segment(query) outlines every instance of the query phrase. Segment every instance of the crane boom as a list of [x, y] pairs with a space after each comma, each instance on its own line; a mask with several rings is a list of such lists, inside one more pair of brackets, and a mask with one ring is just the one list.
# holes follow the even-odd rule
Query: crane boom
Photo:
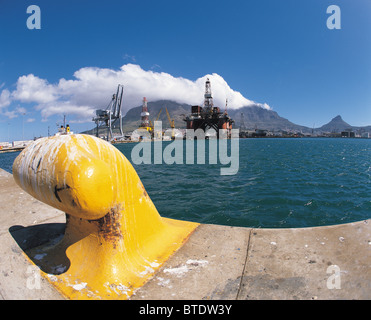
[[166, 110], [167, 115], [169, 122], [171, 128], [175, 128], [174, 121], [174, 119], [171, 119], [168, 111], [167, 108], [165, 108]]
[[158, 120], [162, 111], [162, 107], [161, 110], [159, 112], [155, 121], [159, 121]]

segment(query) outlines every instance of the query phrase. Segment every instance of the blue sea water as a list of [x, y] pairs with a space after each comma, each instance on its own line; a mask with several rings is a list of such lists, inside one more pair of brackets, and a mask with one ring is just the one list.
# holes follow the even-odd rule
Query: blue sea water
[[[371, 139], [341, 139], [321, 138], [281, 139], [264, 138], [260, 139], [239, 139], [239, 170], [236, 175], [224, 176], [220, 175], [220, 168], [227, 165], [215, 164], [178, 164], [146, 164], [134, 165], [149, 195], [161, 215], [166, 217], [206, 223], [219, 224], [235, 226], [281, 228], [319, 226], [351, 222], [371, 218]], [[0, 167], [10, 172], [12, 163], [19, 153], [0, 154]], [[131, 152], [136, 143], [114, 145], [131, 161]], [[173, 142], [163, 142], [164, 148]], [[208, 141], [206, 141], [206, 154], [208, 151]]]
[[11, 173], [12, 171], [12, 166], [15, 159], [20, 153], [21, 152], [9, 152], [5, 153], [0, 153], [0, 168], [6, 171]]

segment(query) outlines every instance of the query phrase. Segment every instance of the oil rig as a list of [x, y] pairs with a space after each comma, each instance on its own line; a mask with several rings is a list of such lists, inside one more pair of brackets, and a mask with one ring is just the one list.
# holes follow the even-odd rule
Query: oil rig
[[[219, 107], [214, 107], [212, 95], [211, 90], [211, 86], [209, 78], [207, 78], [205, 85], [204, 103], [202, 107], [197, 105], [191, 106], [191, 114], [187, 116], [184, 120], [187, 124], [187, 129], [195, 129], [193, 130], [201, 129], [206, 132], [209, 129], [214, 129], [216, 132], [218, 139], [219, 137], [219, 129], [227, 129], [227, 137], [230, 138], [232, 126], [234, 122], [228, 115], [227, 109], [223, 112], [221, 112]], [[227, 107], [227, 101], [226, 104]]]

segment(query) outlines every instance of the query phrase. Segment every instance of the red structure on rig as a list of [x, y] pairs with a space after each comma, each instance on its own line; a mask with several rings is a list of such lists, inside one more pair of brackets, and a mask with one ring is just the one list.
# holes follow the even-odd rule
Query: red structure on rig
[[191, 107], [191, 114], [187, 116], [184, 120], [187, 124], [187, 129], [195, 129], [193, 130], [201, 129], [205, 131], [209, 129], [214, 129], [219, 137], [219, 129], [227, 129], [227, 136], [230, 137], [231, 133], [232, 126], [234, 122], [228, 115], [227, 110], [224, 112], [220, 112], [220, 107], [214, 107], [212, 97], [210, 80], [207, 78], [205, 85], [204, 103], [203, 107], [196, 105]]
[[143, 102], [141, 116], [141, 123], [140, 127], [148, 129], [150, 127], [149, 118], [149, 114], [147, 104], [147, 100], [145, 96], [143, 99]]

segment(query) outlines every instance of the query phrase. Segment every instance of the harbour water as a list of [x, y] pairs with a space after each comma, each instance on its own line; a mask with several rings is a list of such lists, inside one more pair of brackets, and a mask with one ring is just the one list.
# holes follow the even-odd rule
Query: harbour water
[[[282, 228], [318, 226], [346, 223], [371, 218], [371, 139], [340, 139], [322, 138], [282, 139], [263, 138], [259, 139], [239, 139], [239, 169], [236, 175], [220, 175], [221, 164], [190, 164], [146, 164], [134, 165], [147, 191], [160, 214], [165, 217], [206, 223], [249, 227]], [[12, 164], [19, 152], [0, 154], [0, 168], [10, 172]], [[131, 161], [131, 152], [136, 143], [114, 145]], [[208, 159], [208, 141], [206, 141], [206, 159]], [[162, 142], [164, 148], [172, 142]]]

